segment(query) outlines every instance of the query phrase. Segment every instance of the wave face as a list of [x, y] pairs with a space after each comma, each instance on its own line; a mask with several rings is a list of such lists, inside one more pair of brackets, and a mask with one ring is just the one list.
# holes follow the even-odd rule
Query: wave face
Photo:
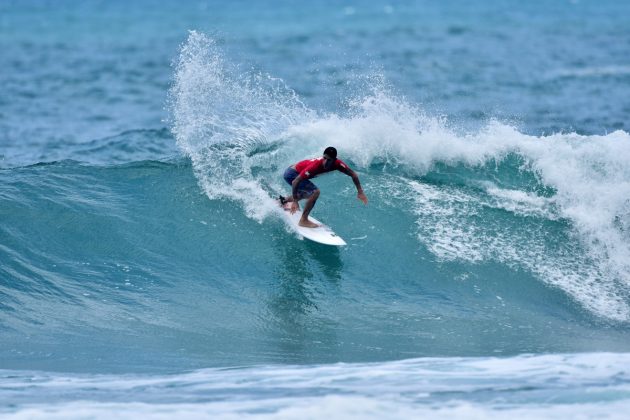
[[[0, 171], [2, 206], [2, 327], [6, 345], [1, 351], [9, 367], [122, 370], [151, 370], [150, 365], [201, 368], [211, 364], [363, 362], [421, 356], [483, 356], [523, 352], [628, 351], [630, 256], [629, 227], [630, 136], [622, 131], [596, 136], [569, 134], [530, 136], [496, 120], [473, 132], [459, 130], [376, 84], [366, 95], [350, 100], [347, 113], [322, 113], [307, 107], [282, 81], [257, 73], [241, 73], [224, 58], [214, 39], [193, 31], [181, 50], [170, 95], [174, 138], [162, 129], [128, 132], [68, 148], [67, 157], [98, 156], [9, 168]], [[323, 192], [314, 213], [350, 242], [346, 249], [329, 248], [301, 240], [286, 229], [272, 196], [287, 189], [280, 177], [286, 166], [304, 157], [316, 156], [330, 143], [338, 147], [340, 156], [359, 172], [371, 203], [366, 207], [357, 202], [352, 181], [337, 173], [316, 179]], [[84, 356], [66, 357], [70, 348]]]
[[[627, 354], [630, 350], [630, 92], [628, 55], [630, 2], [530, 2], [517, 6], [498, 0], [474, 3], [315, 1], [299, 5], [283, 1], [234, 2], [90, 2], [76, 7], [27, 1], [0, 3], [0, 239], [0, 411], [9, 417], [137, 417], [145, 415], [299, 417], [347, 416], [380, 417], [394, 413], [401, 417], [595, 417], [627, 412]], [[287, 165], [319, 154], [331, 144], [359, 175], [370, 202], [363, 206], [350, 179], [336, 172], [314, 180], [322, 192], [313, 214], [349, 242], [345, 248], [323, 247], [298, 237], [285, 226], [273, 196], [290, 191], [281, 176]], [[306, 378], [306, 388], [295, 387], [295, 377]]]

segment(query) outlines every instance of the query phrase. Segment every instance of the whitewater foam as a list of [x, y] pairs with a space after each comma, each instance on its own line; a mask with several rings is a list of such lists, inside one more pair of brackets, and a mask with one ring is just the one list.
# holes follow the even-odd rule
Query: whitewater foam
[[125, 418], [215, 417], [226, 418], [381, 418], [440, 417], [471, 418], [563, 418], [567, 416], [581, 418], [623, 418], [616, 413], [626, 413], [630, 396], [629, 378], [624, 368], [629, 360], [627, 354], [593, 353], [593, 354], [518, 356], [510, 358], [426, 358], [367, 364], [345, 364], [302, 366], [266, 366], [225, 369], [207, 369], [167, 376], [109, 375], [77, 375], [4, 371], [0, 373], [0, 385], [4, 398], [11, 398], [12, 406], [1, 409], [3, 416], [10, 418], [109, 418], [113, 416]]
[[[573, 133], [539, 137], [522, 134], [513, 127], [493, 120], [479, 132], [461, 134], [448, 127], [444, 119], [428, 116], [421, 110], [382, 92], [377, 93], [356, 103], [349, 117], [330, 116], [290, 129], [291, 134], [305, 141], [313, 137], [338, 144], [341, 153], [364, 168], [379, 167], [388, 172], [401, 171], [411, 178], [425, 176], [439, 164], [456, 169], [462, 165], [473, 170], [501, 163], [516, 155], [522, 163], [513, 170], [530, 173], [538, 186], [553, 192], [550, 198], [539, 194], [536, 190], [516, 190], [506, 175], [496, 172], [494, 176], [505, 186], [499, 187], [484, 180], [485, 190], [493, 199], [483, 203], [476, 197], [459, 195], [458, 190], [442, 186], [434, 192], [414, 184], [417, 215], [441, 215], [443, 219], [431, 234], [432, 242], [424, 244], [437, 256], [479, 262], [490, 259], [504, 262], [518, 261], [538, 273], [542, 280], [565, 290], [590, 310], [602, 316], [618, 320], [630, 320], [628, 301], [630, 286], [630, 242], [627, 234], [619, 226], [627, 226], [630, 214], [630, 169], [626, 163], [630, 154], [630, 134], [620, 131], [603, 136], [583, 136]], [[510, 231], [488, 233], [488, 228], [474, 224], [462, 217], [455, 223], [443, 213], [472, 216], [480, 205], [502, 208], [520, 215], [534, 215], [545, 220], [569, 220], [574, 234], [568, 236], [564, 253], [549, 257], [547, 247], [543, 245], [545, 234], [541, 227], [537, 235], [516, 236]], [[441, 198], [430, 208], [425, 207], [433, 193]]]
[[[620, 131], [601, 136], [583, 136], [573, 133], [537, 137], [520, 133], [514, 126], [490, 120], [480, 131], [463, 133], [451, 127], [445, 118], [430, 116], [420, 108], [394, 95], [381, 85], [372, 86], [371, 91], [349, 101], [348, 113], [319, 115], [305, 107], [296, 94], [276, 79], [261, 75], [241, 74], [227, 64], [213, 39], [192, 31], [176, 65], [175, 83], [171, 91], [175, 135], [179, 146], [191, 159], [199, 183], [209, 198], [228, 198], [242, 203], [248, 216], [260, 221], [278, 210], [269, 193], [282, 189], [280, 175], [285, 166], [306, 156], [319, 154], [326, 145], [335, 145], [342, 156], [361, 169], [369, 171], [377, 168], [386, 173], [403, 176], [404, 180], [392, 189], [407, 189], [405, 183], [431, 173], [438, 165], [455, 170], [464, 167], [470, 172], [461, 179], [464, 184], [476, 182], [481, 191], [461, 195], [457, 187], [444, 186], [435, 191], [412, 184], [417, 217], [442, 217], [442, 222], [429, 234], [433, 241], [424, 244], [439, 258], [460, 259], [477, 263], [488, 259], [523, 265], [539, 275], [544, 282], [562, 288], [588, 308], [603, 316], [618, 320], [630, 320], [628, 301], [630, 286], [630, 238], [626, 230], [630, 223], [630, 168], [627, 163], [630, 152], [630, 134]], [[501, 209], [519, 216], [531, 216], [540, 220], [536, 233], [508, 230], [498, 231], [446, 213], [460, 212], [470, 217], [482, 206]], [[560, 235], [569, 242], [551, 256], [545, 241], [544, 221], [569, 222], [571, 233]], [[530, 185], [515, 184], [505, 170], [529, 174]], [[483, 178], [481, 171], [489, 172], [493, 179]], [[369, 177], [363, 182], [370, 187]]]

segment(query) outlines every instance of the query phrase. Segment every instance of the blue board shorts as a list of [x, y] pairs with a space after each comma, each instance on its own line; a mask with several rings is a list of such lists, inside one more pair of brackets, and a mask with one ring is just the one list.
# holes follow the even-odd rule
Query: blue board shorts
[[[298, 185], [297, 191], [299, 199], [304, 199], [309, 197], [318, 189], [316, 185], [307, 179], [301, 181]], [[299, 174], [294, 168], [290, 167], [285, 170], [284, 174], [284, 178], [287, 183], [291, 186], [293, 181]]]

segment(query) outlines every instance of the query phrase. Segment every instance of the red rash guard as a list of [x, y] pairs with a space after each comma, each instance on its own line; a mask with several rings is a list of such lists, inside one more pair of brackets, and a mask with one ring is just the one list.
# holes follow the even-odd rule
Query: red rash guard
[[331, 168], [327, 170], [324, 167], [324, 157], [309, 159], [301, 161], [295, 164], [295, 168], [299, 175], [303, 179], [308, 179], [313, 178], [320, 174], [333, 171], [338, 170], [343, 173], [348, 174], [348, 167], [341, 159], [336, 159]]

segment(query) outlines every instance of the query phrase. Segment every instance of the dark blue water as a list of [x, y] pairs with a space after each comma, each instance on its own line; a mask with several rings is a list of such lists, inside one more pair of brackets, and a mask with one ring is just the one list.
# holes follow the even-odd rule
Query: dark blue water
[[[624, 367], [630, 347], [630, 134], [630, 5], [616, 1], [463, 2], [218, 2], [3, 2], [0, 6], [0, 350], [1, 413], [15, 417], [181, 416], [344, 417], [475, 416], [560, 417], [581, 413], [593, 417], [623, 412], [630, 400]], [[314, 180], [323, 192], [313, 213], [349, 242], [346, 248], [329, 248], [301, 239], [285, 225], [272, 196], [289, 192], [280, 175], [289, 164], [318, 155], [331, 144], [358, 173], [370, 201], [363, 207], [349, 178], [336, 173]], [[294, 377], [305, 377], [306, 385], [292, 393]], [[442, 384], [443, 363], [453, 372], [450, 382]], [[270, 388], [263, 384], [268, 372], [279, 372]], [[163, 399], [161, 387], [174, 388], [172, 399]], [[206, 386], [231, 389], [215, 395]], [[551, 402], [539, 396], [558, 393]], [[589, 382], [598, 392], [583, 391]], [[386, 372], [387, 382], [373, 372]]]

